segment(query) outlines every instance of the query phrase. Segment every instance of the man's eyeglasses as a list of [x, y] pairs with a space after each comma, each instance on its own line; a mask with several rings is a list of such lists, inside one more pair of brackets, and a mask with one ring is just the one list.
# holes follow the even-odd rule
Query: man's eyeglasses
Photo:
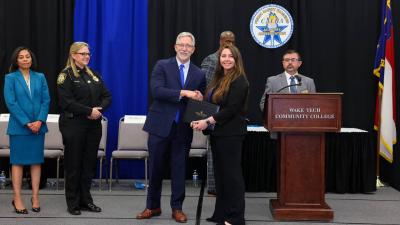
[[301, 59], [295, 58], [284, 58], [283, 61], [286, 62], [296, 62], [301, 61]]
[[176, 44], [179, 48], [183, 48], [190, 49], [194, 47], [193, 45], [185, 44]]
[[82, 56], [91, 56], [91, 53], [87, 53], [85, 52], [81, 53], [77, 52], [76, 54], [78, 54]]

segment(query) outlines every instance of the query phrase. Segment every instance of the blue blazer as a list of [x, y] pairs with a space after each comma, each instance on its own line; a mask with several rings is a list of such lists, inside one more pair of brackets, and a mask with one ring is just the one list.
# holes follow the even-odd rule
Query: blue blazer
[[[159, 60], [156, 64], [153, 70], [150, 85], [151, 92], [153, 99], [152, 105], [151, 105], [144, 125], [143, 130], [162, 137], [167, 137], [169, 133], [176, 116], [177, 111], [180, 110], [180, 115], [182, 118], [187, 102], [187, 98], [180, 98], [180, 92], [182, 89], [187, 90], [200, 90], [203, 94], [206, 86], [206, 81], [204, 72], [198, 67], [192, 63], [190, 64], [186, 80], [184, 86], [181, 85], [178, 65], [175, 57], [167, 59]], [[190, 129], [189, 124], [187, 129]]]
[[47, 83], [44, 74], [30, 70], [30, 92], [21, 72], [17, 70], [14, 72], [10, 73], [5, 76], [4, 93], [5, 102], [10, 113], [10, 117], [8, 125], [7, 134], [12, 135], [27, 135], [32, 134], [31, 130], [26, 125], [27, 123], [37, 121], [39, 120], [43, 122], [39, 133], [43, 134], [48, 131], [46, 124], [47, 117], [49, 108], [50, 98]]

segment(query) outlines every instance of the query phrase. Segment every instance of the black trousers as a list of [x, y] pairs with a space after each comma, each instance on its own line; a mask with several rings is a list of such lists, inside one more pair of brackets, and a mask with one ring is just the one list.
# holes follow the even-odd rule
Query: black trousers
[[214, 213], [212, 217], [217, 220], [222, 221], [227, 221], [235, 225], [241, 225], [245, 224], [244, 216], [245, 208], [245, 201], [244, 197], [245, 191], [245, 186], [242, 172], [241, 163], [242, 146], [244, 138], [244, 134], [243, 136], [211, 136], [211, 142], [214, 164], [214, 171], [216, 191], [216, 200]]
[[65, 193], [67, 205], [70, 208], [78, 207], [83, 204], [93, 203], [93, 200], [90, 191], [92, 179], [95, 176], [97, 163], [97, 154], [100, 141], [102, 134], [101, 120], [91, 120], [84, 118], [66, 118], [61, 116], [59, 124], [62, 135], [65, 148], [64, 152], [65, 184]]

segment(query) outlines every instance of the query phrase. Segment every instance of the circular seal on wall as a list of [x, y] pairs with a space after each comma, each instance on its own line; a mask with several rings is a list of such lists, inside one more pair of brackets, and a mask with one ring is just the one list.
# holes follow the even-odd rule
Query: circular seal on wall
[[285, 44], [291, 37], [293, 32], [294, 26], [292, 17], [286, 9], [281, 6], [274, 4], [269, 4], [261, 7], [254, 13], [251, 19], [250, 24], [250, 31], [254, 40], [263, 47], [268, 48], [277, 48]]

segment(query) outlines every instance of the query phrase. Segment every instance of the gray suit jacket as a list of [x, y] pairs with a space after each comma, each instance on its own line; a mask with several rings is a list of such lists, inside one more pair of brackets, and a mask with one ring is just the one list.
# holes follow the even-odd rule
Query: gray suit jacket
[[[288, 84], [286, 78], [285, 73], [282, 73], [275, 76], [268, 77], [265, 88], [265, 90], [260, 102], [260, 107], [261, 111], [264, 111], [264, 106], [267, 95], [268, 94], [275, 93], [282, 88], [289, 85]], [[315, 85], [313, 79], [300, 74], [297, 75], [301, 77], [301, 85], [297, 87], [297, 92], [300, 93], [315, 93], [316, 91]], [[279, 93], [290, 93], [289, 91], [289, 87], [281, 90]]]

